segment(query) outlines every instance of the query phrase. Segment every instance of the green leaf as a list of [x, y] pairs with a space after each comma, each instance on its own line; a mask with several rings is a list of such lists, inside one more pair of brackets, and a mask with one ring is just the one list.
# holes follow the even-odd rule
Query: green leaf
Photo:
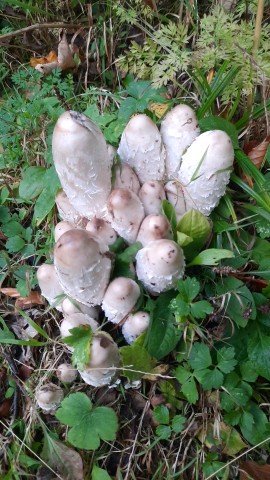
[[185, 247], [193, 242], [193, 239], [189, 236], [181, 232], [178, 231], [176, 232], [177, 236], [177, 241], [178, 245], [182, 248]]
[[106, 471], [106, 470], [100, 468], [94, 465], [92, 471], [92, 473], [91, 480], [111, 480], [111, 478], [107, 472]]
[[63, 424], [73, 427], [69, 430], [68, 439], [75, 447], [90, 450], [96, 450], [100, 445], [100, 440], [110, 441], [115, 440], [118, 427], [117, 417], [113, 409], [108, 407], [93, 407], [91, 402], [85, 393], [77, 392], [79, 393], [71, 394], [61, 402], [61, 406], [55, 414], [57, 419]]
[[240, 365], [240, 369], [243, 380], [244, 380], [248, 382], [255, 382], [258, 376], [258, 374], [254, 365], [251, 361], [247, 361], [241, 364]]
[[168, 408], [164, 405], [159, 405], [153, 409], [153, 417], [156, 422], [167, 425], [169, 424], [169, 412]]
[[247, 350], [248, 348], [248, 353], [250, 361], [251, 361], [256, 369], [257, 373], [268, 380], [270, 380], [270, 336], [265, 335], [259, 331], [254, 333], [253, 337], [249, 339]]
[[199, 124], [202, 133], [211, 130], [222, 130], [226, 132], [229, 136], [231, 139], [234, 149], [238, 148], [239, 146], [238, 137], [238, 133], [235, 127], [232, 123], [225, 119], [221, 117], [212, 115], [207, 116], [207, 117], [200, 119]]
[[244, 411], [241, 417], [240, 424], [244, 431], [249, 431], [251, 432], [255, 424], [253, 416], [250, 412]]
[[176, 228], [177, 224], [177, 220], [175, 210], [172, 204], [167, 200], [163, 200], [162, 205], [162, 212], [165, 217], [166, 217], [170, 224], [174, 235], [175, 237]]
[[190, 307], [191, 315], [196, 319], [205, 319], [207, 315], [211, 314], [213, 311], [213, 306], [207, 301], [202, 300], [204, 301], [199, 301], [191, 304]]
[[81, 325], [77, 327], [70, 330], [71, 335], [63, 339], [63, 342], [70, 346], [72, 346], [74, 349], [72, 356], [72, 362], [79, 370], [83, 370], [85, 366], [90, 360], [90, 347], [93, 336], [93, 333], [89, 325]]
[[124, 369], [123, 373], [130, 381], [134, 381], [142, 378], [143, 375], [152, 371], [156, 363], [154, 359], [150, 355], [145, 348], [135, 343], [131, 344], [133, 345], [121, 347], [119, 350], [122, 358], [123, 368]]
[[180, 295], [177, 295], [177, 297], [171, 301], [170, 305], [170, 309], [174, 312], [174, 314], [182, 317], [183, 316], [187, 316], [190, 312], [190, 305], [188, 304], [183, 300], [182, 299]]
[[171, 430], [170, 426], [164, 425], [159, 425], [156, 429], [156, 433], [159, 438], [163, 440], [169, 440], [169, 439], [171, 435]]
[[201, 383], [204, 390], [218, 389], [218, 388], [222, 386], [224, 378], [224, 376], [217, 367], [213, 369], [208, 369], [197, 371], [195, 373], [196, 377], [200, 383]]
[[55, 203], [55, 197], [61, 185], [55, 169], [54, 167], [50, 167], [50, 168], [46, 170], [46, 173], [44, 177], [44, 187], [37, 200], [35, 204], [34, 213], [34, 221], [39, 225], [45, 217], [46, 217], [53, 207]]
[[178, 434], [179, 433], [184, 430], [186, 419], [184, 416], [180, 415], [175, 415], [172, 421], [172, 428], [174, 432]]
[[138, 103], [136, 99], [132, 98], [128, 97], [130, 98], [125, 99], [121, 105], [118, 111], [118, 116], [119, 118], [127, 123], [131, 116], [135, 113], [143, 110], [147, 107], [147, 103], [146, 103], [144, 108], [141, 110], [138, 109]]
[[225, 295], [224, 308], [225, 314], [230, 318], [238, 325], [242, 327], [246, 326], [249, 318], [255, 319], [256, 315], [256, 310], [253, 296], [247, 287], [240, 280], [233, 278], [223, 278], [216, 286], [216, 294], [220, 296]]
[[184, 247], [184, 251], [186, 258], [191, 259], [198, 253], [205, 244], [209, 238], [211, 233], [211, 226], [209, 220], [203, 214], [198, 211], [194, 209], [190, 209], [190, 210], [186, 212], [178, 223], [176, 228], [177, 232], [177, 240], [179, 235], [180, 242], [184, 238], [180, 236], [184, 234], [189, 238], [193, 240], [187, 244], [179, 245]]
[[46, 173], [46, 168], [42, 167], [33, 166], [28, 168], [23, 174], [23, 178], [19, 186], [19, 194], [22, 199], [27, 200], [32, 200], [38, 196], [46, 186], [46, 181], [45, 177]]
[[14, 236], [22, 234], [24, 230], [21, 224], [15, 221], [11, 221], [7, 223], [6, 223], [2, 226], [2, 230], [4, 234], [8, 237], [14, 237]]
[[10, 237], [7, 241], [5, 245], [6, 248], [9, 253], [16, 253], [23, 249], [25, 245], [25, 241], [19, 236], [17, 235], [13, 237]]
[[251, 401], [250, 400], [247, 407], [245, 407], [245, 411], [249, 412], [253, 418], [253, 423], [248, 425], [248, 428], [246, 428], [246, 424], [241, 423], [240, 428], [243, 435], [251, 445], [255, 445], [268, 438], [269, 436], [269, 423], [265, 414], [259, 407], [258, 405]]
[[177, 288], [184, 301], [187, 303], [190, 303], [196, 298], [200, 291], [200, 285], [199, 281], [195, 278], [188, 277], [184, 280], [179, 280], [177, 283]]
[[181, 390], [189, 402], [189, 403], [194, 404], [196, 403], [199, 397], [198, 398], [198, 393], [195, 381], [192, 374], [185, 368], [181, 366], [178, 366], [175, 372], [175, 376], [181, 385]]
[[224, 347], [219, 350], [218, 350], [217, 354], [218, 368], [224, 373], [229, 373], [234, 370], [235, 365], [237, 364], [237, 360], [234, 359], [235, 353], [235, 351], [233, 347], [229, 347], [229, 348]]
[[175, 317], [169, 308], [169, 304], [176, 294], [172, 291], [165, 293], [161, 294], [157, 300], [153, 302], [151, 314], [151, 320], [146, 337], [146, 347], [149, 354], [159, 360], [169, 354], [175, 347], [181, 336], [181, 332], [175, 327]]
[[223, 424], [222, 425], [220, 436], [224, 444], [223, 451], [223, 453], [230, 456], [234, 456], [243, 449], [247, 447], [247, 446], [243, 441], [240, 435], [237, 431], [237, 430], [230, 426]]
[[231, 258], [235, 257], [233, 252], [229, 250], [212, 248], [203, 251], [192, 260], [189, 264], [189, 266], [200, 265], [204, 265], [213, 266], [218, 265], [218, 262], [223, 259], [227, 258]]
[[206, 344], [196, 342], [193, 346], [190, 355], [189, 359], [189, 363], [194, 370], [201, 370], [207, 368], [212, 365], [212, 359], [210, 353], [209, 346], [208, 348]]

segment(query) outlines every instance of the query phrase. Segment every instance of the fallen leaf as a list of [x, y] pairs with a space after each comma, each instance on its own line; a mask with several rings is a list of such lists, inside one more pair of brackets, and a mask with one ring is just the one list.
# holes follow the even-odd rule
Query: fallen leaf
[[159, 118], [159, 119], [164, 116], [164, 115], [167, 111], [169, 107], [169, 105], [164, 103], [153, 103], [148, 107], [150, 111], [154, 112], [157, 118]]
[[63, 33], [62, 36], [60, 43], [59, 41], [58, 50], [58, 62], [61, 69], [64, 70], [75, 66], [75, 62], [68, 43], [67, 38], [65, 33]]
[[49, 54], [43, 57], [38, 57], [40, 58], [35, 57], [31, 57], [30, 60], [30, 65], [34, 68], [38, 65], [50, 64], [50, 63], [54, 62], [58, 62], [58, 60], [56, 52], [53, 50], [49, 52]]
[[1, 287], [0, 292], [7, 296], [14, 298], [16, 298], [20, 297], [20, 295], [18, 291], [16, 290], [18, 289], [12, 288], [2, 288]]
[[207, 76], [207, 80], [208, 84], [212, 84], [211, 83], [214, 77], [215, 73], [215, 69], [213, 68], [208, 72]]
[[239, 466], [240, 472], [240, 480], [249, 480], [251, 476], [252, 480], [270, 480], [270, 465], [264, 464], [266, 465], [261, 465], [254, 462], [249, 461], [244, 463]]
[[[270, 135], [268, 135], [260, 144], [256, 144], [254, 140], [250, 142], [244, 147], [244, 151], [250, 159], [255, 166], [259, 169], [262, 167], [266, 152], [270, 142]], [[253, 187], [253, 182], [252, 177], [242, 174], [241, 177], [252, 189]]]
[[15, 308], [19, 309], [30, 308], [34, 305], [42, 305], [45, 303], [44, 302], [40, 293], [36, 291], [31, 291], [29, 296], [25, 297], [21, 297], [20, 293], [18, 292], [16, 288], [2, 288], [1, 287], [0, 292], [7, 296], [12, 298], [16, 298], [15, 307]]

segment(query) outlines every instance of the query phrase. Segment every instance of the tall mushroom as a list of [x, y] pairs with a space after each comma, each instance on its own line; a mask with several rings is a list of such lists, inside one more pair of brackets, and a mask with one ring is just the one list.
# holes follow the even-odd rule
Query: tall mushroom
[[72, 111], [64, 112], [59, 118], [54, 128], [52, 144], [53, 158], [58, 175], [62, 186], [71, 204], [80, 215], [90, 219], [96, 215], [101, 216], [105, 214], [105, 204], [111, 188], [111, 170], [106, 141], [100, 129], [86, 116], [77, 112]]
[[148, 116], [144, 114], [138, 114], [131, 118], [124, 130], [122, 134], [118, 151], [120, 158], [134, 169], [139, 179], [141, 184], [149, 180], [162, 180], [165, 173], [165, 151], [158, 128]]
[[74, 299], [88, 306], [99, 305], [102, 301], [106, 289], [109, 282], [111, 267], [111, 261], [106, 254], [101, 252], [100, 244], [92, 238], [90, 233], [84, 230], [75, 229], [67, 231], [63, 234], [55, 245], [54, 254], [54, 262], [59, 281], [65, 293]]
[[57, 310], [62, 311], [61, 302], [57, 297], [64, 294], [64, 291], [60, 283], [56, 273], [55, 266], [51, 264], [42, 264], [37, 271], [37, 278], [41, 293], [46, 299], [50, 305], [54, 305]]

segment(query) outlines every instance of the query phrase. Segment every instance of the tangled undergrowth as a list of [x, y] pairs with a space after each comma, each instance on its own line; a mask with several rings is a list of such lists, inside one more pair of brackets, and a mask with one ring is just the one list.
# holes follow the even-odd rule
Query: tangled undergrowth
[[[0, 431], [1, 479], [39, 478], [91, 479], [225, 479], [266, 478], [269, 473], [269, 450], [270, 310], [269, 301], [270, 259], [269, 124], [267, 89], [269, 64], [267, 44], [269, 7], [265, 5], [260, 46], [255, 52], [253, 40], [257, 2], [237, 2], [237, 7], [230, 12], [204, 1], [202, 6], [189, 2], [175, 2], [93, 2], [91, 9], [79, 2], [58, 2], [44, 10], [38, 2], [2, 2], [0, 75], [2, 88], [0, 122], [1, 126], [0, 163], [1, 170], [0, 211], [1, 322], [0, 335]], [[71, 354], [58, 335], [62, 314], [46, 303], [39, 293], [36, 275], [38, 265], [52, 258], [55, 226], [58, 220], [55, 200], [60, 184], [53, 165], [51, 149], [53, 128], [59, 116], [68, 109], [85, 113], [101, 128], [108, 143], [117, 147], [125, 125], [134, 113], [146, 113], [158, 126], [171, 106], [185, 102], [195, 108], [202, 132], [215, 129], [224, 130], [231, 138], [235, 153], [234, 168], [226, 195], [211, 215], [211, 225], [192, 213], [177, 223], [172, 209], [165, 204], [164, 211], [187, 259], [186, 273], [175, 289], [154, 298], [144, 293], [143, 301], [151, 316], [150, 330], [132, 345], [127, 347], [119, 329], [105, 326], [121, 349], [123, 366], [114, 385], [97, 388], [86, 385], [78, 376], [73, 384], [61, 383], [56, 374], [59, 365], [70, 360]], [[58, 67], [46, 76], [29, 66], [30, 57], [44, 56], [58, 47], [58, 30], [41, 28], [1, 39], [3, 35], [37, 23], [66, 23], [68, 42], [73, 45], [74, 67], [63, 71]], [[55, 415], [42, 412], [36, 402], [36, 392], [49, 382], [64, 389], [65, 400]], [[115, 250], [118, 272], [126, 272], [137, 247]], [[77, 344], [75, 359], [85, 354], [87, 342]], [[94, 422], [99, 413], [104, 415], [104, 421]], [[87, 421], [81, 423], [82, 411]]]

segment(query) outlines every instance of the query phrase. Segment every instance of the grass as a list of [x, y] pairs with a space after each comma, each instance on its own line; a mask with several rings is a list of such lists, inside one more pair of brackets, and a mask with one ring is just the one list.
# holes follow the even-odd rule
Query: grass
[[[76, 24], [88, 27], [76, 32], [79, 48], [76, 68], [70, 72], [55, 71], [45, 78], [27, 65], [34, 50], [46, 55], [57, 42], [57, 31], [45, 29], [30, 31], [30, 44], [21, 45], [24, 37], [18, 34], [8, 40], [1, 52], [2, 95], [0, 120], [1, 128], [0, 240], [3, 248], [0, 254], [1, 285], [3, 289], [0, 310], [1, 385], [0, 392], [1, 478], [9, 480], [41, 476], [43, 467], [53, 471], [58, 478], [128, 479], [237, 479], [243, 462], [247, 460], [269, 464], [269, 364], [270, 332], [269, 328], [270, 232], [269, 226], [270, 204], [267, 173], [269, 152], [261, 169], [256, 168], [242, 149], [258, 120], [264, 118], [270, 101], [262, 96], [254, 81], [254, 99], [249, 112], [245, 112], [247, 96], [240, 87], [231, 99], [225, 94], [242, 67], [229, 60], [216, 63], [210, 80], [203, 68], [191, 69], [189, 65], [174, 70], [161, 89], [151, 85], [152, 77], [138, 81], [139, 71], [135, 77], [123, 75], [118, 61], [136, 37], [142, 47], [150, 39], [155, 50], [155, 32], [160, 28], [164, 33], [164, 41], [170, 40], [159, 53], [175, 56], [173, 25], [184, 19], [189, 38], [187, 48], [191, 52], [200, 36], [202, 13], [189, 2], [182, 2], [180, 14], [176, 2], [163, 2], [153, 10], [147, 10], [142, 2], [93, 3], [91, 12], [75, 0], [70, 2], [48, 3], [46, 12], [36, 1], [16, 3], [9, 16], [5, 9], [1, 21], [2, 33], [45, 22]], [[201, 130], [224, 129], [234, 143], [236, 164], [227, 193], [211, 216], [211, 234], [206, 247], [200, 246], [197, 252], [184, 251], [190, 256], [185, 278], [176, 292], [160, 295], [157, 301], [145, 293], [140, 302], [151, 314], [151, 341], [149, 335], [127, 348], [119, 329], [104, 326], [119, 345], [125, 367], [114, 387], [93, 388], [78, 379], [73, 385], [61, 384], [66, 398], [84, 392], [96, 408], [105, 407], [115, 411], [119, 422], [117, 433], [93, 450], [79, 448], [68, 437], [71, 428], [51, 415], [42, 413], [35, 401], [36, 389], [48, 382], [59, 384], [56, 374], [57, 365], [71, 358], [70, 352], [59, 337], [60, 313], [47, 305], [27, 304], [26, 298], [38, 291], [36, 271], [39, 264], [51, 260], [54, 241], [54, 225], [59, 221], [53, 198], [59, 187], [51, 156], [52, 131], [57, 118], [67, 107], [87, 114], [103, 131], [107, 141], [117, 147], [123, 129], [133, 113], [145, 112], [159, 125], [162, 106], [180, 103], [188, 99], [196, 106]], [[216, 266], [208, 255], [202, 255], [202, 266], [192, 262], [203, 248], [224, 253]], [[127, 272], [132, 252], [124, 252], [116, 249], [118, 269]], [[37, 332], [34, 339], [25, 338], [23, 320]], [[75, 451], [80, 455], [84, 472], [82, 477], [80, 465], [69, 461]], [[14, 288], [20, 297], [20, 307], [11, 296]], [[246, 183], [245, 175], [253, 178], [253, 189]], [[176, 233], [177, 227], [172, 212], [168, 212]], [[210, 4], [205, 2], [206, 11], [210, 16]], [[235, 254], [232, 259], [224, 251]], [[155, 420], [157, 412], [164, 415]], [[251, 5], [250, 17], [255, 18]]]

